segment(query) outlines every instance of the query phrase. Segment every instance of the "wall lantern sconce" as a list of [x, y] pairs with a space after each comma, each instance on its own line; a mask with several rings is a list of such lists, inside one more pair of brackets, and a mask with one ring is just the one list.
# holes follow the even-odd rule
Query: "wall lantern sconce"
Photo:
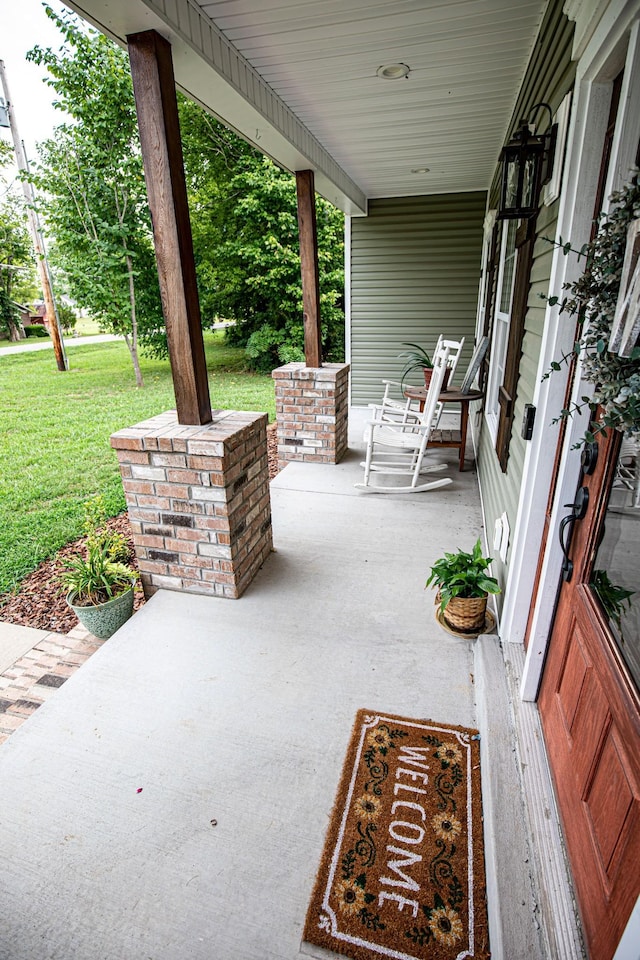
[[531, 120], [523, 119], [520, 128], [515, 135], [503, 149], [499, 157], [503, 165], [501, 198], [497, 219], [528, 219], [538, 212], [538, 201], [540, 188], [551, 179], [557, 132], [557, 124], [553, 124], [553, 116], [549, 104], [540, 102], [531, 109], [530, 116], [534, 115], [535, 111], [542, 107], [549, 111], [550, 121], [549, 132], [537, 136]]

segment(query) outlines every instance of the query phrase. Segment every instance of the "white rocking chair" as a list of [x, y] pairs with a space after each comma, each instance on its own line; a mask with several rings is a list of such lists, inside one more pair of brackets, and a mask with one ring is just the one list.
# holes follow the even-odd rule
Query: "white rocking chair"
[[[449, 355], [449, 348], [443, 347], [434, 356], [434, 370], [422, 413], [413, 415], [410, 422], [400, 420], [395, 423], [381, 415], [367, 423], [365, 438], [367, 444], [363, 483], [355, 484], [356, 489], [372, 493], [410, 493], [423, 492], [450, 484], [450, 477], [421, 483], [421, 474], [444, 469], [446, 464], [422, 464], [433, 425], [434, 417]], [[384, 481], [384, 475], [405, 475], [411, 479], [408, 485], [396, 485]], [[370, 483], [372, 475], [382, 475], [382, 483]], [[389, 448], [380, 452], [379, 447]]]
[[[383, 379], [384, 393], [380, 404], [370, 405], [381, 413], [375, 415], [393, 422], [417, 421], [420, 417], [419, 413], [411, 399], [402, 398], [404, 386], [401, 382]], [[449, 348], [449, 355], [447, 365], [449, 369], [449, 384], [453, 380], [465, 340], [464, 337], [458, 341], [444, 338], [441, 334], [438, 339], [434, 353], [434, 357], [445, 348]], [[438, 401], [435, 411], [433, 428], [437, 428], [444, 405]]]

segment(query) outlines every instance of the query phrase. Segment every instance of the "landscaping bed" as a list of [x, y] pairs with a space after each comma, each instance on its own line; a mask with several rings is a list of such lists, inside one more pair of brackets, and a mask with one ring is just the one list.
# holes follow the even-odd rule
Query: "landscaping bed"
[[[21, 582], [19, 590], [0, 599], [0, 620], [39, 629], [48, 630], [65, 635], [78, 624], [78, 620], [66, 603], [64, 592], [60, 585], [60, 572], [63, 561], [77, 553], [83, 537], [66, 545], [51, 558], [43, 562]], [[267, 436], [270, 480], [278, 473], [276, 426], [273, 422], [267, 429]], [[127, 538], [133, 554], [133, 543], [127, 514], [123, 513], [106, 521], [109, 529], [121, 533]], [[135, 593], [134, 609], [139, 609], [145, 602], [141, 587], [137, 585]], [[133, 557], [132, 566], [137, 566]]]

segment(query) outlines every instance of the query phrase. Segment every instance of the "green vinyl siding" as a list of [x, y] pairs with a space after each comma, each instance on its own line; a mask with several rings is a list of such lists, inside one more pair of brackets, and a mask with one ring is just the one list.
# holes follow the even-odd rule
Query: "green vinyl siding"
[[[549, 291], [553, 247], [547, 238], [555, 238], [558, 210], [557, 202], [548, 207], [543, 206], [538, 216], [525, 326], [507, 468], [506, 473], [502, 473], [491, 434], [483, 422], [478, 445], [478, 472], [482, 493], [487, 541], [491, 547], [496, 519], [506, 512], [510, 529], [510, 544], [515, 531], [527, 443], [521, 435], [525, 404], [533, 402], [539, 372], [539, 363], [546, 308], [544, 297], [558, 291]], [[519, 125], [522, 118], [529, 117], [533, 106], [542, 101], [549, 103], [554, 114], [573, 85], [576, 65], [570, 60], [574, 25], [564, 16], [562, 0], [550, 0], [522, 85], [516, 97], [514, 110], [505, 141]], [[509, 558], [507, 553], [507, 564], [495, 556], [493, 571], [505, 589]], [[491, 207], [497, 206], [501, 169], [497, 164], [490, 192]], [[548, 127], [548, 111], [540, 110], [531, 117], [540, 131]], [[537, 563], [537, 556], [531, 556], [531, 564]], [[502, 598], [497, 597], [499, 608]]]
[[[467, 337], [456, 380], [460, 382], [473, 348], [486, 195], [481, 192], [370, 200], [368, 217], [351, 220], [351, 326], [350, 331], [352, 403], [357, 406], [380, 400], [382, 378], [398, 379], [402, 368], [400, 354], [406, 341], [420, 343], [430, 350], [441, 333], [453, 338]], [[420, 375], [411, 375], [409, 382], [420, 383]]]

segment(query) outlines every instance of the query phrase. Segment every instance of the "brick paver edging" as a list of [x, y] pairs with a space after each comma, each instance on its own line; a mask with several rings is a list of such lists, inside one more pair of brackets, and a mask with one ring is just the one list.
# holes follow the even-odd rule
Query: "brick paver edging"
[[53, 633], [46, 635], [0, 676], [0, 745], [4, 742], [95, 652], [106, 642], [96, 638], [80, 625], [65, 636]]

